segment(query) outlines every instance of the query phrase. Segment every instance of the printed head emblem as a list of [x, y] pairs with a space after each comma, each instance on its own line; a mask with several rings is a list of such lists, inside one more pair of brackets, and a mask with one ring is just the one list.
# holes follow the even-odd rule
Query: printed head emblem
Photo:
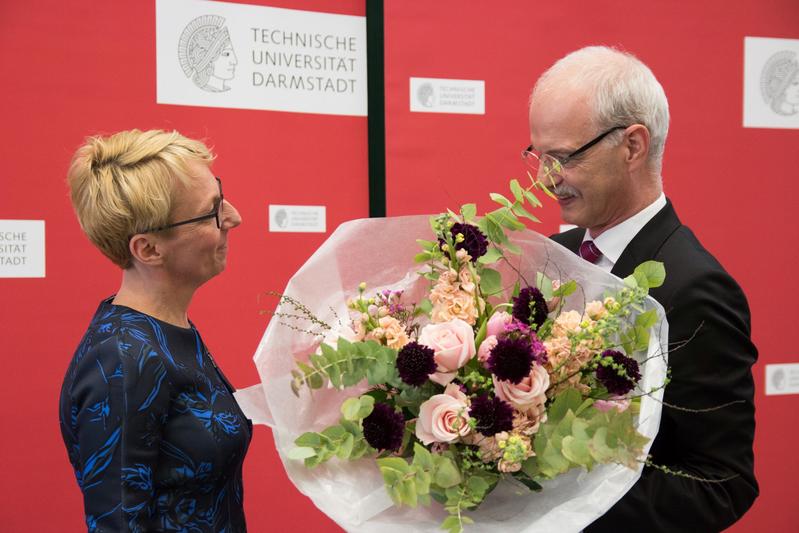
[[288, 214], [285, 209], [280, 209], [275, 212], [274, 218], [276, 225], [280, 228], [286, 228], [288, 221]]
[[203, 15], [192, 20], [184, 29], [181, 35], [178, 46], [178, 55], [181, 66], [186, 76], [190, 78], [197, 87], [210, 92], [222, 92], [231, 89], [225, 83], [234, 78], [237, 60], [225, 22], [225, 18], [214, 15]]
[[764, 65], [761, 75], [761, 92], [764, 100], [775, 113], [782, 115], [793, 115], [799, 113], [799, 60], [796, 53], [791, 51], [780, 51], [769, 58]]
[[420, 104], [425, 107], [433, 107], [434, 103], [435, 94], [433, 86], [431, 83], [423, 83], [418, 87], [417, 92], [417, 98]]
[[785, 373], [783, 369], [778, 369], [772, 374], [771, 379], [771, 383], [774, 389], [780, 391], [784, 389], [786, 378]]

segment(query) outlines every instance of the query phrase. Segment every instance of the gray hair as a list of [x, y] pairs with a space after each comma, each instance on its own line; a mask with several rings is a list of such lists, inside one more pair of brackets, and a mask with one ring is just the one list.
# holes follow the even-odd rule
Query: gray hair
[[660, 173], [669, 123], [668, 102], [663, 88], [649, 68], [632, 54], [604, 46], [590, 46], [575, 51], [560, 59], [539, 78], [532, 92], [531, 99], [538, 91], [545, 91], [565, 85], [578, 88], [594, 88], [593, 100], [594, 120], [598, 130], [604, 130], [619, 126], [642, 124], [649, 130], [650, 136], [649, 162], [653, 170]]

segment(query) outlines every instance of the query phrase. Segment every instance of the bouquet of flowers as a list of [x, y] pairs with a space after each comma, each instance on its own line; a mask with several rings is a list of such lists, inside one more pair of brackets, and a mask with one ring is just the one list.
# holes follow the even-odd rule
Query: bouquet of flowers
[[535, 219], [526, 207], [539, 205], [536, 197], [513, 180], [513, 200], [492, 193], [500, 207], [478, 219], [474, 203], [436, 216], [353, 221], [342, 225], [288, 284], [255, 359], [266, 385], [238, 396], [248, 416], [264, 419], [274, 428], [276, 442], [290, 477], [320, 508], [348, 529], [434, 528], [436, 524], [447, 531], [478, 530], [499, 524], [516, 529], [581, 529], [611, 506], [635, 482], [659, 423], [661, 390], [666, 381], [666, 323], [662, 309], [646, 292], [662, 283], [665, 274], [661, 263], [645, 262], [626, 280], [619, 280], [524, 227], [519, 218]]

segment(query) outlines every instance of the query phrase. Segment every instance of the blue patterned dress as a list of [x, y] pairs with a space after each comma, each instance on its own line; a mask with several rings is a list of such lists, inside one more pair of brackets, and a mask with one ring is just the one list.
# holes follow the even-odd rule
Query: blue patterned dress
[[251, 424], [241, 411], [232, 394], [234, 390], [216, 366], [196, 329], [174, 326], [127, 307], [113, 305], [110, 298], [101, 303], [67, 370], [60, 397], [60, 422], [63, 438], [83, 496], [88, 532], [135, 531], [246, 532], [243, 508], [242, 465], [251, 437]]

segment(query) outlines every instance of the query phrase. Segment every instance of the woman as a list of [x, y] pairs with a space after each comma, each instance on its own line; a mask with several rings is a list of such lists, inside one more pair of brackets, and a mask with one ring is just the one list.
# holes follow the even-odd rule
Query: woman
[[221, 180], [209, 171], [213, 156], [204, 144], [173, 132], [132, 130], [105, 137], [90, 138], [76, 153], [67, 177], [73, 205], [82, 228], [93, 244], [124, 271], [117, 294], [101, 302], [67, 370], [60, 397], [60, 428], [83, 495], [88, 531], [246, 531], [242, 499], [242, 464], [251, 436], [251, 425], [234, 401], [233, 388], [222, 375], [186, 312], [196, 289], [225, 268], [228, 232], [242, 222], [238, 212], [223, 196]]

